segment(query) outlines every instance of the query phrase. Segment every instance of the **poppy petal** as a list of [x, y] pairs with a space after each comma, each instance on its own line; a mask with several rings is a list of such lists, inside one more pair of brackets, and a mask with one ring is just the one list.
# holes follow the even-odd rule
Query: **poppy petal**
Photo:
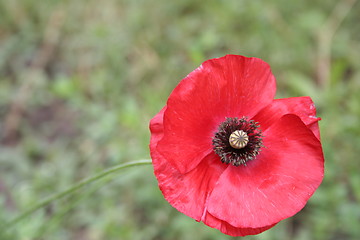
[[[151, 149], [155, 149], [158, 142], [163, 136], [163, 120], [165, 109], [166, 111], [166, 106], [162, 108], [158, 114], [157, 114], [151, 119], [149, 127], [150, 127], [151, 135], [150, 147]], [[152, 150], [149, 152], [152, 153]]]
[[164, 136], [158, 143], [157, 149], [161, 155], [165, 158], [177, 169], [182, 173], [188, 172], [195, 168], [202, 160], [206, 156], [212, 151], [212, 139], [220, 123], [224, 121], [226, 117], [238, 117], [246, 116], [250, 118], [254, 116], [260, 109], [272, 102], [276, 90], [275, 79], [268, 64], [259, 59], [233, 55], [228, 55], [222, 58], [212, 59], [207, 61], [181, 81], [171, 94], [167, 103], [167, 109], [164, 114]]
[[310, 97], [291, 97], [293, 98], [276, 99], [270, 104], [264, 108], [258, 113], [254, 116], [254, 120], [261, 123], [261, 128], [263, 132], [283, 116], [287, 114], [294, 114], [301, 118], [305, 125], [312, 130], [315, 136], [320, 140], [320, 135], [318, 126], [317, 122], [321, 119], [318, 117], [316, 117], [316, 109], [313, 102]]
[[271, 228], [277, 224], [271, 224], [273, 225], [257, 228], [237, 228], [224, 221], [221, 220], [213, 216], [208, 212], [203, 220], [205, 224], [213, 228], [219, 229], [222, 233], [232, 236], [236, 237], [237, 236], [243, 236], [259, 234], [260, 233]]
[[323, 166], [324, 162], [321, 144], [310, 129], [306, 126], [298, 116], [292, 114], [288, 114], [280, 118], [277, 122], [273, 124], [264, 132], [264, 146], [261, 152], [256, 159], [247, 163], [247, 166], [236, 167], [232, 166], [226, 169], [219, 179], [215, 187], [208, 200], [207, 211], [215, 217], [223, 220], [235, 227], [257, 228], [271, 225], [295, 214], [303, 208], [323, 179]]
[[154, 171], [158, 181], [159, 187], [167, 201], [179, 211], [195, 219], [195, 220], [200, 221], [202, 215], [204, 214], [205, 204], [209, 194], [223, 171], [227, 168], [227, 165], [219, 164], [220, 161], [215, 153], [212, 153], [205, 157], [198, 167], [185, 174], [181, 174], [178, 170], [168, 163], [166, 159], [156, 150], [156, 146], [163, 135], [162, 124], [162, 119], [165, 108], [150, 121], [151, 139], [150, 144], [151, 156], [153, 161]]

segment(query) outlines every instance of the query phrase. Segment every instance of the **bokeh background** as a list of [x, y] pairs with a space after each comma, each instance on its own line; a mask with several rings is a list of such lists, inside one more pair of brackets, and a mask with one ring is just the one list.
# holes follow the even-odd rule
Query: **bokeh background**
[[[327, 170], [323, 183], [302, 211], [292, 218], [284, 220], [272, 229], [257, 236], [248, 236], [243, 239], [278, 239], [307, 240], [360, 239], [360, 5], [356, 0], [260, 1], [230, 0], [225, 1], [211, 0], [206, 1], [186, 0], [169, 1], [163, 0], [68, 0], [0, 0], [0, 224], [10, 220], [46, 196], [64, 189], [78, 181], [117, 164], [138, 159], [149, 159], [149, 121], [162, 107], [171, 91], [181, 79], [207, 59], [232, 53], [261, 58], [270, 64], [278, 82], [277, 98], [311, 95], [317, 106]], [[150, 165], [125, 170], [84, 188], [73, 195], [55, 202], [29, 216], [8, 233], [0, 232], [0, 239], [37, 240], [170, 239], [233, 239], [176, 211], [163, 199]]]

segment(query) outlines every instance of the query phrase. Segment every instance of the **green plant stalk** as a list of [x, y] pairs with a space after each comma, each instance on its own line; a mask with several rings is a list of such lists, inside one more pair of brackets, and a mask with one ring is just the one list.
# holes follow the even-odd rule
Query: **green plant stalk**
[[50, 203], [54, 201], [62, 198], [73, 193], [84, 186], [94, 182], [103, 178], [113, 173], [126, 168], [135, 166], [151, 164], [151, 160], [136, 160], [138, 161], [127, 162], [129, 163], [120, 164], [105, 170], [91, 177], [85, 179], [77, 183], [62, 191], [48, 197], [44, 199], [18, 216], [14, 218], [14, 219], [7, 223], [4, 230], [9, 229], [15, 226], [19, 222], [39, 209], [43, 208]]
[[44, 224], [42, 226], [38, 232], [34, 239], [47, 239], [45, 238], [47, 237], [43, 235], [49, 234], [53, 230], [52, 228], [56, 227], [64, 216], [72, 209], [82, 201], [92, 195], [107, 183], [113, 180], [112, 176], [108, 176], [98, 180], [96, 183], [92, 184], [91, 188], [88, 190], [79, 190], [76, 194], [74, 193], [73, 195], [78, 195], [75, 199], [71, 200], [70, 204], [66, 205], [63, 209], [60, 210], [53, 216]]

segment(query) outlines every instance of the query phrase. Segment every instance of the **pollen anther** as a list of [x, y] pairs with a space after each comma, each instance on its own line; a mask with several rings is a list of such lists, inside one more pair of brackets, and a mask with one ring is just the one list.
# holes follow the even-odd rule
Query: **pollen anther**
[[246, 132], [242, 130], [236, 130], [231, 134], [229, 138], [229, 142], [231, 146], [232, 147], [236, 149], [241, 149], [245, 147], [249, 141], [249, 138]]
[[218, 130], [215, 134], [212, 141], [213, 145], [213, 149], [216, 154], [220, 157], [221, 162], [238, 166], [242, 165], [246, 166], [247, 161], [254, 160], [261, 150], [263, 146], [262, 142], [262, 138], [263, 138], [259, 124], [253, 120], [247, 120], [247, 117], [238, 118], [226, 118], [226, 120], [219, 125]]

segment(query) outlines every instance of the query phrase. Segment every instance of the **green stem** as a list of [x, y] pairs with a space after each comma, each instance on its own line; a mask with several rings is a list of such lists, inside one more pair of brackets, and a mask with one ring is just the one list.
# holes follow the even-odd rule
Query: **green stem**
[[37, 204], [27, 210], [6, 224], [8, 229], [14, 226], [20, 221], [39, 209], [44, 207], [50, 203], [54, 201], [64, 197], [71, 194], [86, 185], [96, 181], [108, 175], [123, 169], [126, 168], [135, 166], [151, 164], [151, 160], [137, 160], [139, 161], [134, 161], [118, 165], [105, 170], [91, 177], [85, 179], [77, 183], [62, 191], [48, 197], [44, 199]]
[[60, 208], [41, 226], [34, 237], [34, 239], [46, 239], [46, 234], [51, 234], [51, 231], [55, 230], [53, 229], [57, 227], [58, 227], [61, 222], [64, 218], [70, 211], [72, 209], [82, 201], [83, 201], [88, 198], [102, 187], [107, 183], [114, 179], [111, 175], [100, 179], [89, 186], [84, 189], [82, 189], [73, 194], [74, 196], [69, 196], [69, 199], [67, 203], [64, 207]]

